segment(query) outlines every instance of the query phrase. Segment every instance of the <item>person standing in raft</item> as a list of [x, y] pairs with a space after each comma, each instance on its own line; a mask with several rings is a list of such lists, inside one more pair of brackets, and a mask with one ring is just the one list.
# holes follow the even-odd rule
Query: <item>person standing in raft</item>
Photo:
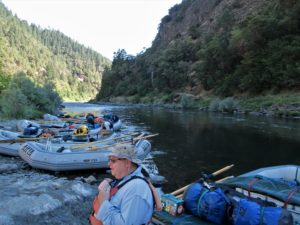
[[155, 203], [157, 210], [161, 210], [161, 204], [157, 193], [150, 181], [146, 180], [142, 172], [141, 160], [138, 159], [134, 146], [128, 144], [126, 145], [120, 145], [115, 147], [109, 155], [109, 166], [111, 170], [111, 173], [115, 179], [113, 180], [105, 178], [100, 184], [98, 188], [99, 192], [93, 203], [93, 211], [89, 218], [92, 225], [130, 225], [134, 224], [135, 225], [148, 224], [151, 219]]

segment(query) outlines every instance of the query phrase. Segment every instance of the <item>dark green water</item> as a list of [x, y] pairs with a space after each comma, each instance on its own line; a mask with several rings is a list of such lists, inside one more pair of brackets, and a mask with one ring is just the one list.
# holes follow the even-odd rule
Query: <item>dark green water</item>
[[114, 113], [122, 119], [125, 129], [143, 131], [160, 134], [152, 140], [154, 160], [159, 170], [160, 174], [166, 177], [168, 181], [163, 187], [164, 191], [171, 191], [183, 186], [197, 179], [201, 176], [201, 172], [213, 172], [230, 164], [235, 164], [234, 168], [221, 175], [223, 176], [236, 175], [262, 167], [269, 166], [287, 164], [300, 164], [300, 120], [273, 119], [262, 117], [238, 116], [222, 114], [210, 114], [201, 112], [174, 110], [156, 108], [113, 106], [105, 106], [85, 105], [82, 109], [82, 105], [78, 105], [81, 110], [85, 112], [92, 111], [98, 113]]

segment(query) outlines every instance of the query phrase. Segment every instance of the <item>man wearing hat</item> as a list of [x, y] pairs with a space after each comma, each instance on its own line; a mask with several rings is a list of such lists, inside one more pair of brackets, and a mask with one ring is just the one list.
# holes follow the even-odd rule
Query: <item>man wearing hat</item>
[[115, 179], [111, 180], [106, 179], [101, 182], [98, 188], [99, 192], [97, 197], [94, 201], [93, 207], [94, 211], [90, 216], [91, 224], [130, 225], [136, 225], [147, 224], [151, 219], [154, 203], [151, 189], [142, 172], [141, 162], [137, 157], [137, 152], [132, 145], [127, 144], [125, 145], [120, 145], [115, 147], [109, 155], [109, 165], [111, 172]]

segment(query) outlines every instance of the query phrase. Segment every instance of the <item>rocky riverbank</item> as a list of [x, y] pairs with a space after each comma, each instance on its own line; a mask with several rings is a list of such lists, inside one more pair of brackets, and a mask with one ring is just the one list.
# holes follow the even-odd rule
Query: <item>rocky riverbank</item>
[[56, 176], [31, 169], [19, 158], [0, 156], [0, 192], [1, 196], [0, 203], [0, 225], [29, 225], [33, 224], [37, 225], [42, 224], [60, 225], [65, 224], [76, 224], [80, 225], [89, 224], [88, 220], [88, 216], [91, 210], [91, 203], [97, 191], [97, 185], [92, 185], [84, 182], [80, 176], [74, 179], [70, 179], [66, 177]]

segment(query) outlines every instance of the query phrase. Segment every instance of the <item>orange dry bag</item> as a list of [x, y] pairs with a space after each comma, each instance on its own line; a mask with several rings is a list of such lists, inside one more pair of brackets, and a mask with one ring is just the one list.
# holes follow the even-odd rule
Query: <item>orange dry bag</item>
[[93, 215], [95, 214], [93, 213], [98, 212], [99, 208], [99, 204], [98, 197], [96, 196], [93, 202], [93, 210], [89, 217], [90, 221], [91, 224], [94, 225], [102, 225], [104, 224]]

